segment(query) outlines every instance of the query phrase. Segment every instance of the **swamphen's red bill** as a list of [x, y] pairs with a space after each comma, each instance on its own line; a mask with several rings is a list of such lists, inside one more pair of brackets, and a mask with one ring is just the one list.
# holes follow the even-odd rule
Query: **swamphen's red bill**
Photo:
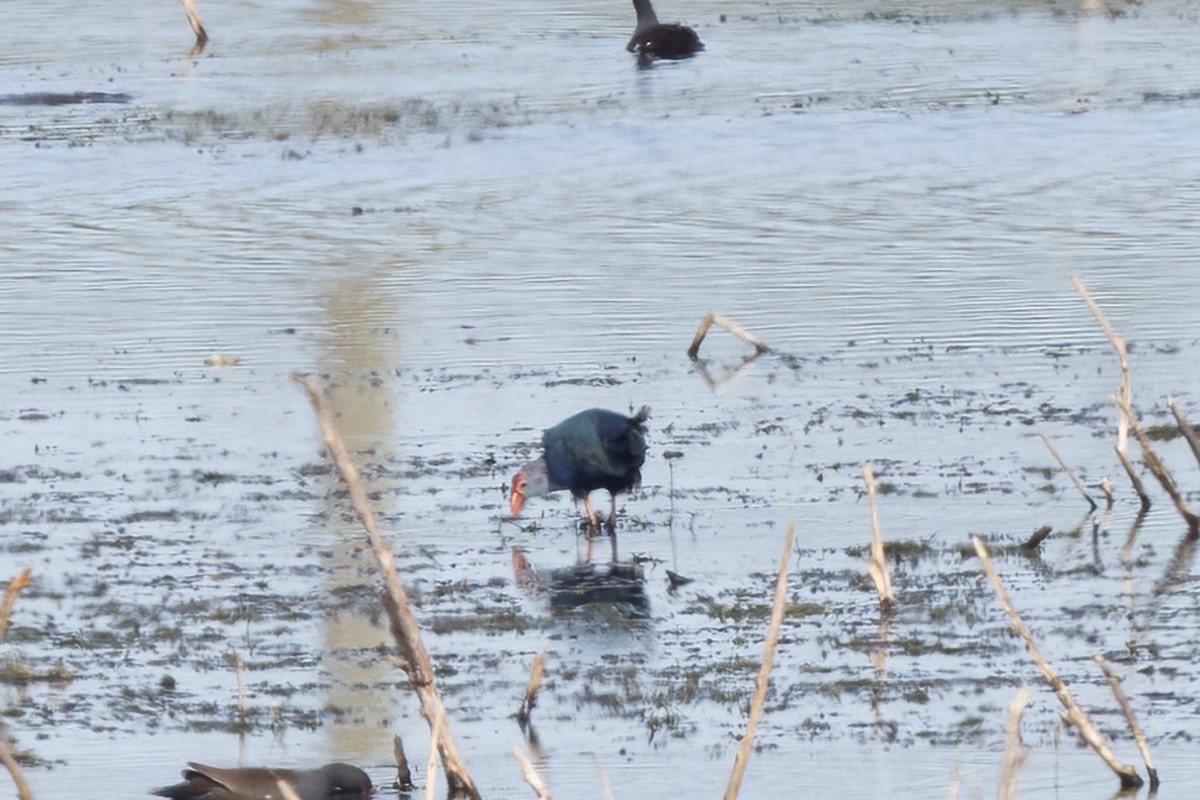
[[511, 512], [513, 516], [517, 516], [523, 507], [526, 499], [525, 491], [526, 479], [523, 472], [513, 476], [510, 495], [510, 502]]

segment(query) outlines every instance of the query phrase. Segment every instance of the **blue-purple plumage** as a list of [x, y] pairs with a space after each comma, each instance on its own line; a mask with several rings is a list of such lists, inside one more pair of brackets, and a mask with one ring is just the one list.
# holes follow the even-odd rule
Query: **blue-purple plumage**
[[646, 408], [632, 418], [602, 409], [590, 409], [575, 415], [545, 431], [543, 437], [544, 453], [551, 490], [568, 489], [577, 497], [582, 498], [592, 491], [602, 489], [615, 493], [626, 491], [640, 484], [640, 469], [645, 459], [645, 419], [649, 416]]
[[649, 408], [644, 407], [632, 417], [601, 409], [591, 409], [578, 413], [543, 432], [543, 456], [524, 465], [513, 479], [510, 499], [513, 516], [519, 514], [527, 498], [542, 496], [553, 491], [565, 489], [582, 502], [592, 527], [598, 525], [598, 518], [590, 503], [589, 494], [598, 489], [606, 489], [613, 498], [610, 527], [616, 515], [615, 495], [639, 486], [646, 452], [645, 437]]

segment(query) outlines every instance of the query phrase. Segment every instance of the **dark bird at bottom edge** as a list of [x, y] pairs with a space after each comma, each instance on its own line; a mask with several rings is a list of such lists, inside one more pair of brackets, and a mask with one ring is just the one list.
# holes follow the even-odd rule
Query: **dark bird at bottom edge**
[[635, 30], [627, 45], [627, 51], [638, 53], [638, 64], [644, 66], [656, 59], [678, 60], [689, 58], [705, 48], [695, 31], [690, 27], [680, 24], [665, 24], [659, 22], [650, 0], [632, 0], [638, 18]]
[[332, 763], [316, 769], [306, 770], [261, 768], [219, 768], [189, 761], [189, 768], [182, 771], [183, 783], [151, 790], [151, 794], [176, 800], [282, 800], [283, 796], [278, 786], [279, 780], [286, 781], [299, 800], [335, 800], [369, 797], [374, 793], [374, 787], [368, 775], [357, 767], [342, 763]]
[[645, 460], [645, 424], [650, 412], [648, 407], [644, 407], [631, 417], [601, 409], [591, 409], [578, 413], [543, 432], [543, 456], [524, 465], [512, 480], [510, 502], [513, 515], [519, 514], [527, 498], [543, 496], [553, 491], [568, 489], [577, 501], [581, 500], [591, 528], [598, 529], [599, 521], [588, 497], [592, 491], [605, 488], [611, 495], [611, 513], [607, 523], [610, 530], [615, 529], [616, 495], [638, 486], [641, 478], [640, 470]]

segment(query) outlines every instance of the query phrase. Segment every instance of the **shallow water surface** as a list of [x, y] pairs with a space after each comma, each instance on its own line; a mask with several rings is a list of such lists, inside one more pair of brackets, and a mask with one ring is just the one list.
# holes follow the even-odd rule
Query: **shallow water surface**
[[[1139, 759], [1092, 656], [1101, 652], [1122, 676], [1165, 781], [1159, 797], [1191, 797], [1196, 788], [1197, 584], [1187, 532], [1161, 491], [1144, 519], [1113, 453], [1118, 359], [1069, 281], [1078, 274], [1130, 344], [1135, 403], [1148, 425], [1169, 423], [1168, 396], [1199, 418], [1195, 373], [1200, 327], [1197, 17], [1190, 4], [903, 3], [662, 5], [659, 16], [686, 19], [709, 45], [700, 58], [639, 71], [623, 48], [634, 18], [625, 4], [252, 3], [201, 2], [211, 44], [196, 58], [180, 9], [170, 2], [90, 9], [56, 3], [9, 3], [0, 35], [2, 94], [105, 92], [129, 103], [0, 104], [0, 347], [0, 579], [33, 567], [0, 653], [0, 710], [39, 798], [136, 796], [171, 781], [186, 761], [284, 765], [352, 760], [389, 782], [393, 732], [403, 736], [423, 785], [428, 733], [390, 651], [376, 573], [292, 371], [320, 374], [398, 554], [466, 761], [488, 797], [527, 794], [509, 749], [526, 747], [559, 797], [601, 796], [597, 761], [617, 797], [721, 792], [745, 721], [786, 525], [798, 526], [783, 636], [743, 797], [792, 792], [906, 800], [946, 795], [957, 773], [965, 796], [991, 796], [1001, 770], [1004, 712], [1021, 681], [1033, 685], [1021, 796], [1112, 797], [1116, 781], [1058, 720], [1058, 709], [965, 547], [974, 533], [994, 544], [998, 570], [1050, 659], [1128, 762]], [[643, 486], [624, 500], [615, 557], [604, 540], [589, 568], [567, 497], [534, 500], [521, 520], [506, 519], [505, 484], [548, 426], [584, 407], [653, 408]], [[880, 478], [879, 510], [900, 604], [884, 621], [864, 572], [869, 523], [860, 471], [870, 463]], [[710, 310], [734, 318], [773, 348], [761, 357], [725, 332], [712, 332], [694, 364], [683, 353]], [[1095, 495], [1110, 477], [1117, 502], [1094, 517], [1046, 450], [1048, 435]], [[547, 649], [548, 676], [527, 738], [514, 722], [531, 661]], [[1194, 459], [1180, 439], [1159, 444], [1193, 506], [1197, 501]], [[1054, 532], [1033, 556], [1011, 548], [1045, 524]], [[692, 580], [673, 590], [666, 571]]]

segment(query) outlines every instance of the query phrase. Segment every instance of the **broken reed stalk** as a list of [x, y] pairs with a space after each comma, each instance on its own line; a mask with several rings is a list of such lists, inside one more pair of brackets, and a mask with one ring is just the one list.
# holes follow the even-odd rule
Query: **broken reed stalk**
[[406, 593], [398, 578], [391, 546], [379, 532], [374, 512], [367, 498], [366, 491], [338, 430], [332, 413], [321, 397], [319, 385], [313, 376], [296, 374], [292, 377], [305, 388], [322, 430], [322, 440], [348, 487], [352, 504], [360, 519], [385, 582], [384, 605], [390, 619], [390, 627], [411, 685], [418, 696], [421, 711], [431, 728], [434, 748], [440, 755], [447, 781], [449, 797], [479, 800], [480, 794], [458, 753], [456, 743], [447, 723], [444, 705], [434, 681], [434, 672]]
[[1184, 413], [1178, 409], [1175, 399], [1170, 396], [1167, 401], [1169, 407], [1177, 423], [1178, 428], [1185, 439], [1198, 463], [1200, 463], [1200, 440], [1190, 422]]
[[524, 700], [517, 716], [519, 725], [523, 730], [529, 722], [530, 716], [537, 700], [537, 696], [543, 677], [547, 651], [543, 650], [534, 659], [526, 689]]
[[1193, 539], [1200, 535], [1200, 518], [1190, 510], [1172, 474], [1153, 449], [1149, 438], [1142, 429], [1137, 417], [1130, 406], [1121, 397], [1115, 397], [1116, 402], [1128, 419], [1132, 432], [1143, 450], [1143, 462], [1160, 483], [1171, 499], [1177, 510], [1189, 526], [1189, 534]]
[[411, 792], [414, 787], [410, 766], [404, 750], [402, 739], [399, 735], [394, 735], [393, 740], [393, 747], [394, 757], [397, 767], [397, 776], [395, 788], [402, 792]]
[[276, 785], [280, 793], [282, 800], [301, 800], [301, 799], [289, 782], [283, 779], [278, 779]]
[[192, 57], [200, 54], [204, 48], [208, 40], [208, 35], [201, 21], [194, 4], [193, 0], [182, 0], [186, 16], [195, 36], [195, 43], [191, 52]]
[[1050, 439], [1043, 433], [1041, 437], [1046, 446], [1080, 493], [1089, 504], [1092, 511], [1097, 509], [1098, 505], [1094, 499], [1087, 490], [1072, 468], [1066, 463]]
[[26, 567], [9, 581], [0, 604], [0, 643], [4, 640], [7, 630], [12, 610], [19, 591], [31, 585], [31, 568]]
[[[1091, 311], [1118, 355], [1121, 371], [1121, 381], [1118, 394], [1128, 406], [1132, 404], [1132, 400], [1127, 343], [1115, 331], [1110, 322], [1079, 280], [1077, 276], [1072, 276], [1072, 283]], [[1145, 510], [1150, 507], [1150, 499], [1134, 467], [1127, 454], [1127, 447], [1129, 424], [1124, 412], [1119, 412], [1116, 452]]]
[[1005, 725], [1005, 746], [1002, 775], [998, 796], [999, 800], [1015, 800], [1019, 784], [1020, 772], [1026, 759], [1027, 754], [1021, 742], [1020, 723], [1023, 713], [1029, 702], [1030, 688], [1023, 682], [1007, 710]]
[[545, 783], [534, 766], [520, 749], [515, 745], [511, 751], [521, 768], [523, 778], [534, 790], [539, 800], [552, 800]]
[[753, 346], [758, 354], [766, 352], [771, 349], [737, 323], [723, 316], [710, 313], [702, 321], [687, 352], [689, 359], [697, 360], [700, 347], [712, 325], [716, 325], [737, 336]]
[[776, 583], [771, 618], [765, 641], [762, 663], [755, 681], [755, 690], [750, 710], [746, 732], [740, 743], [726, 790], [724, 794], [724, 800], [733, 800], [737, 797], [746, 768], [769, 685], [769, 680], [786, 605], [788, 564], [795, 538], [795, 523], [790, 521], [781, 558]]
[[1007, 592], [992, 564], [987, 548], [980, 537], [973, 536], [972, 541], [984, 571], [1009, 619], [1013, 628], [1024, 641], [1031, 656], [1046, 680], [1066, 710], [1063, 715], [1064, 721], [1076, 728], [1084, 739], [1118, 777], [1122, 788], [1138, 788], [1144, 781], [1133, 767], [1119, 762], [1088, 715], [1079, 705], [1064, 682], [1058, 677], [1039, 649], [1029, 629], [1009, 599]]
[[3, 763], [13, 779], [17, 794], [16, 795], [19, 800], [33, 800], [33, 794], [17, 762], [10, 749], [4, 732], [0, 728], [0, 763]]
[[867, 487], [869, 509], [872, 528], [868, 572], [876, 587], [882, 610], [887, 611], [894, 607], [895, 599], [892, 592], [890, 574], [887, 568], [876, 504], [876, 487], [873, 472], [870, 466], [864, 466], [862, 474]]
[[1157, 790], [1160, 783], [1146, 739], [1127, 697], [1121, 688], [1119, 679], [1102, 656], [1097, 653], [1093, 658], [1101, 668], [1128, 723], [1138, 748], [1142, 756], [1148, 772], [1150, 788], [1152, 793]]

